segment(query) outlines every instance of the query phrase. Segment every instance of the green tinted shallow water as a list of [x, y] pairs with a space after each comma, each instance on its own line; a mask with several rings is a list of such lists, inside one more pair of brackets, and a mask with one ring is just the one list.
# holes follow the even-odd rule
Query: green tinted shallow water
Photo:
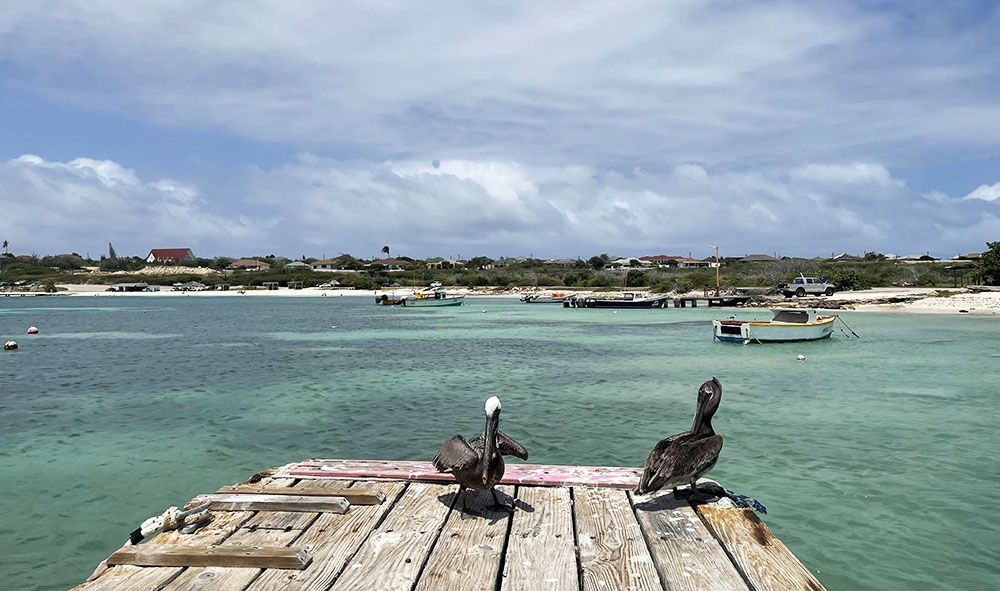
[[[235, 482], [264, 467], [310, 457], [429, 459], [446, 436], [480, 430], [483, 399], [496, 392], [504, 402], [503, 429], [527, 445], [533, 462], [640, 465], [656, 439], [689, 427], [697, 385], [714, 374], [724, 385], [724, 399], [714, 426], [726, 437], [724, 451], [712, 477], [767, 504], [769, 525], [830, 590], [1000, 589], [1000, 521], [993, 506], [1000, 477], [997, 395], [1000, 373], [1000, 318], [878, 314], [844, 315], [863, 339], [762, 346], [712, 343], [708, 319], [731, 312], [702, 309], [640, 311], [576, 310], [504, 300], [475, 300], [460, 308], [420, 310], [376, 307], [366, 298], [81, 298], [0, 298], [0, 339], [16, 337], [22, 349], [0, 355], [0, 572], [4, 589], [64, 589], [83, 579], [144, 518], [222, 484]], [[28, 325], [40, 326], [41, 336], [23, 336]]]

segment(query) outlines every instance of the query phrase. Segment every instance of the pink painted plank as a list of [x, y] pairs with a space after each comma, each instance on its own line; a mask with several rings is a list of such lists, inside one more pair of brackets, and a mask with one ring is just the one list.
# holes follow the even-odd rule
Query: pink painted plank
[[[282, 467], [273, 477], [280, 478], [350, 478], [354, 479], [375, 478], [440, 482], [454, 482], [450, 474], [439, 473], [430, 462], [418, 461], [353, 460], [339, 459], [314, 459]], [[628, 489], [636, 486], [642, 471], [638, 468], [526, 464], [508, 464], [502, 483], [544, 486], [587, 486]]]

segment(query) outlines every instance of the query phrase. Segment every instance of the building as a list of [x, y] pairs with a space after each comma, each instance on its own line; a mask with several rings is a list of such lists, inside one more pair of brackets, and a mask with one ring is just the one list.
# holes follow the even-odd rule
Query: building
[[149, 253], [145, 259], [147, 263], [174, 263], [194, 261], [195, 257], [191, 248], [160, 248], [158, 249], [151, 249]]
[[770, 255], [764, 254], [749, 254], [739, 260], [742, 262], [760, 262], [777, 261], [778, 259]]
[[311, 265], [311, 270], [316, 271], [331, 272], [344, 270], [344, 266], [340, 259], [321, 259], [313, 262]]
[[374, 260], [370, 263], [365, 265], [367, 267], [379, 266], [384, 267], [386, 271], [394, 272], [401, 271], [412, 266], [411, 262], [404, 259], [392, 258], [386, 258], [384, 259], [378, 259]]
[[256, 272], [268, 271], [270, 267], [269, 263], [254, 259], [247, 259], [243, 258], [232, 262], [227, 268], [231, 270], [236, 270]]
[[288, 263], [284, 267], [286, 271], [307, 271], [312, 270], [312, 266], [310, 264], [300, 261], [292, 261]]
[[566, 266], [575, 266], [577, 262], [577, 259], [563, 258], [557, 258], [555, 259], [551, 259], [544, 261], [543, 265]]
[[841, 253], [833, 256], [830, 258], [834, 261], [855, 261], [860, 260], [860, 257], [851, 254], [844, 252], [846, 253]]

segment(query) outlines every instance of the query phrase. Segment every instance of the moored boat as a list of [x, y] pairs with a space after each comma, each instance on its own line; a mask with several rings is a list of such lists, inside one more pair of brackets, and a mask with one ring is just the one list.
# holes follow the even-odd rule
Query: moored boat
[[446, 293], [443, 289], [437, 288], [432, 288], [417, 293], [411, 296], [403, 296], [401, 304], [405, 307], [432, 307], [451, 306], [462, 305], [465, 295], [455, 295]]
[[713, 333], [714, 339], [731, 342], [787, 342], [820, 340], [831, 336], [836, 315], [818, 315], [815, 309], [777, 309], [772, 311], [775, 316], [769, 321], [744, 320], [732, 319], [713, 321]]
[[387, 294], [380, 295], [375, 295], [375, 304], [390, 306], [395, 305], [402, 305], [405, 297], [398, 297], [394, 294], [391, 296]]
[[554, 293], [550, 295], [525, 295], [519, 300], [525, 303], [563, 303], [570, 295], [563, 293]]
[[639, 294], [629, 292], [625, 292], [622, 298], [603, 298], [593, 297], [575, 298], [571, 301], [567, 301], [564, 305], [568, 307], [593, 308], [623, 308], [627, 309], [636, 308], [640, 309], [651, 308], [665, 308], [669, 300], [669, 296], [650, 297], [643, 297]]

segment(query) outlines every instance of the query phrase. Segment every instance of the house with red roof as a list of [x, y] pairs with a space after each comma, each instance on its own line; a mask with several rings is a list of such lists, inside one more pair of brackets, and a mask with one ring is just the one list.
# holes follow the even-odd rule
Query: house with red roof
[[149, 263], [174, 263], [190, 261], [194, 261], [195, 257], [191, 248], [160, 248], [158, 249], [151, 249], [145, 260]]

